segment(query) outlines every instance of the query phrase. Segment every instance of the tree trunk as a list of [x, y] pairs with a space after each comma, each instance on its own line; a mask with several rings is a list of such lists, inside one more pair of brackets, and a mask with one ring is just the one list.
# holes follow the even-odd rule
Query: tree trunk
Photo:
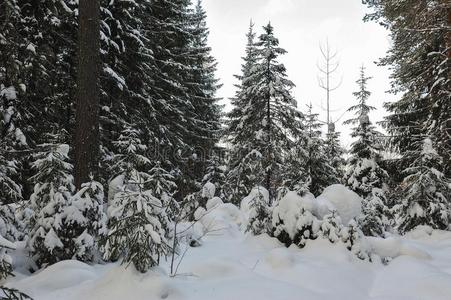
[[449, 0], [446, 1], [447, 17], [447, 47], [448, 67], [448, 72], [449, 84], [451, 87], [451, 4]]
[[78, 69], [76, 113], [75, 146], [75, 186], [80, 189], [81, 184], [90, 180], [90, 175], [95, 176], [98, 168], [99, 144], [99, 99], [100, 53], [100, 4], [99, 0], [79, 0], [79, 38]]

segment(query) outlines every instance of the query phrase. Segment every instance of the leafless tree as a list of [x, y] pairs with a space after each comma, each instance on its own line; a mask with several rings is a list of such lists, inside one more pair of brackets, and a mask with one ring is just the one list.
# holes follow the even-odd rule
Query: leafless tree
[[336, 72], [337, 73], [340, 63], [338, 56], [338, 51], [332, 50], [329, 44], [328, 39], [324, 44], [320, 43], [321, 62], [317, 62], [317, 67], [319, 71], [318, 80], [319, 86], [326, 91], [326, 107], [325, 109], [327, 113], [326, 123], [328, 126], [328, 132], [330, 133], [334, 131], [334, 123], [332, 120], [330, 115], [331, 111], [330, 100], [331, 102], [331, 92], [335, 91], [341, 86], [342, 82], [342, 76], [338, 81], [335, 77]]

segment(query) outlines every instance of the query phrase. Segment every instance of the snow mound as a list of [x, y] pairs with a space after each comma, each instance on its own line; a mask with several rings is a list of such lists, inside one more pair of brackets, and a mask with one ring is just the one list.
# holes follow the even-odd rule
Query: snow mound
[[220, 232], [224, 233], [224, 231], [228, 232], [233, 235], [239, 234], [241, 225], [245, 222], [245, 218], [239, 208], [234, 205], [230, 203], [223, 203], [221, 199], [217, 197], [215, 197], [207, 202], [207, 211], [200, 211], [196, 212], [196, 217], [203, 226], [205, 232]]
[[341, 218], [344, 225], [348, 224], [353, 218], [358, 217], [361, 213], [361, 205], [362, 199], [355, 193], [343, 185], [339, 184], [335, 184], [330, 186], [325, 189], [321, 195], [317, 197], [318, 208], [316, 213], [321, 214], [321, 219], [326, 214], [326, 210], [336, 210]]
[[264, 260], [271, 268], [276, 269], [290, 268], [296, 265], [296, 257], [292, 250], [288, 248], [282, 247], [284, 248], [277, 248], [270, 251], [264, 258]]
[[84, 282], [92, 280], [96, 278], [96, 274], [93, 267], [81, 262], [74, 260], [66, 260], [55, 264], [25, 279], [14, 285], [14, 287], [20, 290], [25, 290], [32, 294], [39, 292], [40, 290], [47, 291], [52, 291], [70, 288], [75, 288]]
[[211, 210], [224, 204], [221, 198], [217, 197], [214, 197], [207, 201], [206, 206], [207, 211], [210, 210]]
[[395, 258], [403, 255], [417, 258], [418, 259], [423, 259], [427, 260], [431, 259], [431, 255], [428, 253], [400, 239], [401, 238], [392, 237], [384, 238], [386, 239], [375, 237], [366, 237], [366, 239], [371, 248], [372, 252], [382, 257], [388, 257]]
[[215, 196], [216, 190], [216, 188], [214, 184], [210, 182], [208, 182], [203, 186], [202, 191], [202, 197], [204, 198], [211, 199]]

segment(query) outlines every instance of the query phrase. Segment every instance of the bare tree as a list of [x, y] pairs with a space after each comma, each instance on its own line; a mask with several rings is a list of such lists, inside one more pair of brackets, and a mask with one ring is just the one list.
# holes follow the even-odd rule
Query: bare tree
[[331, 49], [331, 48], [327, 39], [325, 44], [320, 44], [319, 49], [320, 47], [321, 59], [322, 61], [317, 63], [317, 67], [320, 73], [318, 76], [318, 82], [320, 87], [326, 91], [326, 106], [327, 118], [325, 123], [328, 125], [328, 132], [330, 133], [334, 131], [334, 123], [331, 119], [330, 113], [331, 113], [330, 101], [331, 99], [330, 94], [341, 86], [342, 82], [342, 78], [339, 80], [334, 79], [334, 76], [340, 66], [340, 62], [338, 58], [338, 52]]
[[77, 91], [76, 114], [75, 145], [75, 184], [79, 189], [81, 184], [88, 181], [90, 175], [96, 174], [98, 166], [99, 144], [99, 93], [100, 57], [100, 0], [79, 0], [79, 41]]

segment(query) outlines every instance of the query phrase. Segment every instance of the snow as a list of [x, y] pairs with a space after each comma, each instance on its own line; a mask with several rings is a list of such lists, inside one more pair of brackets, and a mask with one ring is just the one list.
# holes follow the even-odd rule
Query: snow
[[[343, 224], [348, 224], [351, 219], [358, 217], [361, 213], [361, 205], [362, 199], [355, 193], [343, 185], [336, 184], [330, 186], [326, 188], [323, 192], [317, 199], [318, 202], [322, 204], [322, 207], [326, 206], [331, 208], [333, 207], [338, 213], [342, 220]], [[323, 209], [321, 209], [321, 213], [323, 213]]]
[[202, 193], [202, 197], [204, 198], [211, 199], [215, 196], [216, 188], [214, 184], [210, 182], [208, 182], [203, 186]]
[[[133, 267], [112, 263], [91, 266], [77, 261], [63, 261], [31, 275], [27, 273], [25, 268], [17, 267], [16, 277], [9, 278], [5, 286], [18, 288], [37, 300], [120, 299], [148, 300], [167, 299], [175, 300], [244, 299], [273, 300], [326, 299], [393, 300], [413, 300], [417, 299], [448, 300], [451, 293], [451, 232], [439, 231], [423, 226], [403, 237], [393, 235], [386, 239], [378, 238], [368, 238], [364, 241], [379, 257], [391, 256], [391, 261], [386, 265], [375, 259], [371, 262], [359, 260], [342, 242], [332, 243], [321, 237], [310, 241], [301, 249], [293, 245], [287, 248], [276, 239], [265, 234], [256, 236], [244, 232], [241, 225], [245, 220], [245, 212], [231, 204], [212, 199], [208, 209], [199, 210], [199, 221], [192, 226], [188, 223], [180, 223], [178, 231], [202, 241], [199, 247], [191, 247], [181, 244], [182, 253], [186, 251], [183, 260], [176, 256], [176, 263], [181, 262], [175, 277], [170, 276], [170, 260], [161, 262], [160, 266], [153, 268], [145, 274], [138, 273]], [[310, 195], [302, 197], [289, 193], [280, 206], [287, 215], [292, 208], [302, 207], [314, 209], [316, 200]]]

